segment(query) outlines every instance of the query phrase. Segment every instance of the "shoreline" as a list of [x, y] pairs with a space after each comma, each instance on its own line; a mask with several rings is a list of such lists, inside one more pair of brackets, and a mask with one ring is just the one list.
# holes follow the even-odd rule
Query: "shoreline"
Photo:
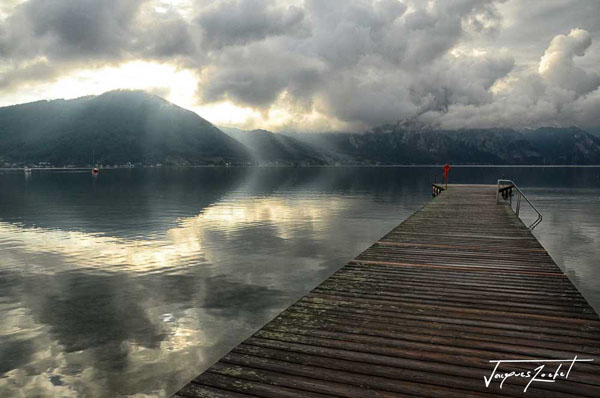
[[[400, 164], [386, 165], [361, 165], [357, 164], [353, 165], [347, 165], [236, 165], [226, 166], [216, 165], [162, 166], [158, 167], [154, 166], [122, 167], [112, 167], [100, 168], [100, 170], [115, 170], [138, 169], [175, 169], [208, 168], [340, 168], [344, 167], [361, 168], [365, 168], [369, 167], [376, 168], [432, 168], [443, 167], [442, 164], [404, 165]], [[472, 168], [476, 167], [495, 168], [512, 168], [516, 167], [525, 168], [600, 168], [600, 165], [529, 165], [511, 164], [501, 165], [479, 164], [452, 164], [451, 167], [462, 168]], [[54, 171], [59, 170], [90, 171], [91, 167], [30, 167], [31, 170], [41, 171], [45, 170]], [[25, 167], [0, 167], [0, 171], [23, 171]]]

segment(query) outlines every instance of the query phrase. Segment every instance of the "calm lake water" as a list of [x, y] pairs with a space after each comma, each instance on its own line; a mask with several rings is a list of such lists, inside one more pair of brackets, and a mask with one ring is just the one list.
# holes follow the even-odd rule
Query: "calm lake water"
[[[95, 178], [87, 171], [33, 171], [29, 177], [17, 171], [0, 171], [0, 396], [76, 397], [168, 396], [250, 334], [431, 199], [430, 183], [442, 172], [440, 167], [348, 168], [216, 168], [104, 170]], [[514, 178], [545, 217], [535, 234], [598, 312], [600, 308], [600, 168], [455, 167], [451, 172], [451, 183], [494, 183], [500, 177]], [[525, 211], [524, 218], [533, 219], [532, 213]]]

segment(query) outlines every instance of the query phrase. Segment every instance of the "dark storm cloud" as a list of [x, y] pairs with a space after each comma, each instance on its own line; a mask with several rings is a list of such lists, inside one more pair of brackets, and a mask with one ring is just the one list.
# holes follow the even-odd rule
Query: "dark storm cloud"
[[[437, 65], [432, 68], [427, 68], [427, 73], [420, 75], [418, 80], [411, 85], [411, 99], [414, 104], [419, 104], [421, 112], [433, 110], [447, 112], [449, 108], [456, 104], [467, 105], [483, 105], [493, 101], [493, 95], [490, 89], [499, 78], [507, 75], [514, 68], [514, 61], [512, 57], [506, 56], [483, 56], [479, 57], [462, 57], [455, 60], [451, 63], [444, 62], [444, 67]], [[430, 79], [430, 75], [435, 75], [437, 79]]]
[[321, 76], [322, 63], [315, 59], [290, 51], [278, 43], [266, 42], [255, 45], [231, 48], [223, 51], [213, 59], [212, 67], [208, 72], [210, 77], [201, 86], [199, 91], [204, 99], [208, 101], [215, 101], [227, 98], [239, 103], [259, 107], [268, 107], [284, 89], [300, 96], [304, 95], [311, 96]]
[[0, 87], [17, 89], [20, 84], [36, 81], [49, 81], [82, 65], [117, 62], [128, 57], [127, 51], [137, 41], [132, 33], [134, 19], [143, 0], [124, 1], [114, 0], [83, 0], [74, 2], [67, 0], [29, 0], [15, 7], [13, 12], [4, 20], [0, 29]]
[[217, 2], [212, 6], [201, 12], [196, 21], [203, 34], [203, 44], [209, 48], [220, 48], [230, 45], [242, 45], [254, 41], [264, 39], [269, 36], [283, 35], [301, 31], [301, 27], [304, 17], [304, 11], [294, 6], [286, 7], [278, 6], [274, 1], [264, 0], [229, 0]]
[[600, 97], [597, 64], [600, 60], [600, 5], [594, 0], [524, 3], [495, 0], [401, 0], [198, 0], [180, 8], [179, 3], [156, 0], [85, 0], [74, 3], [66, 0], [31, 0], [15, 7], [0, 29], [0, 49], [4, 66], [0, 71], [0, 84], [7, 90], [17, 90], [20, 82], [52, 78], [57, 71], [140, 59], [166, 61], [194, 71], [199, 76], [198, 97], [202, 103], [225, 100], [253, 108], [268, 116], [269, 109], [283, 107], [295, 115], [314, 113], [352, 129], [363, 129], [372, 125], [420, 115], [424, 120], [448, 126], [575, 124], [600, 124], [592, 113]]
[[[324, 1], [310, 0], [304, 3], [303, 33], [298, 35], [298, 27], [292, 26], [267, 36], [263, 28], [244, 37], [265, 37], [264, 39], [226, 48], [214, 55], [199, 87], [199, 93], [205, 101], [215, 101], [228, 98], [239, 104], [266, 110], [282, 96], [288, 101], [301, 104], [303, 111], [311, 108], [358, 128], [417, 115], [430, 110], [446, 110], [455, 103], [480, 105], [493, 101], [492, 85], [511, 71], [515, 61], [509, 56], [500, 54], [477, 57], [465, 55], [454, 57], [448, 53], [465, 38], [496, 34], [501, 24], [501, 17], [494, 1], [446, 1], [429, 4], [422, 2], [407, 5], [395, 0], [371, 1]], [[285, 20], [281, 13], [272, 15], [274, 26], [285, 26], [280, 22]], [[218, 7], [221, 12], [227, 6]]]
[[50, 64], [44, 60], [38, 61], [19, 68], [13, 68], [4, 73], [0, 74], [0, 90], [4, 90], [16, 87], [21, 83], [26, 82], [45, 81], [60, 75], [60, 70]]
[[172, 9], [162, 13], [153, 13], [152, 17], [140, 18], [144, 23], [140, 23], [135, 29], [135, 39], [131, 49], [131, 54], [139, 54], [140, 57], [151, 59], [156, 59], [169, 61], [179, 57], [187, 57], [196, 53], [197, 44], [193, 34], [193, 30], [177, 11]]
[[188, 56], [195, 52], [195, 44], [187, 24], [174, 9], [163, 13], [150, 12], [150, 0], [80, 0], [75, 2], [68, 0], [29, 0], [15, 7], [13, 13], [8, 16], [0, 29], [0, 53], [7, 69], [0, 77], [0, 81], [6, 86], [9, 79], [11, 85], [44, 78], [43, 71], [48, 79], [54, 78], [59, 68], [64, 73], [79, 67], [99, 66], [137, 59], [165, 59], [184, 54]]
[[21, 55], [40, 55], [53, 59], [114, 56], [125, 49], [131, 40], [131, 25], [139, 7], [144, 0], [121, 1], [117, 0], [80, 0], [75, 2], [67, 0], [30, 0], [20, 5], [6, 23], [9, 28], [8, 34], [3, 37], [5, 46], [9, 48], [8, 55], [19, 59]]
[[465, 125], [471, 125], [487, 127], [496, 126], [508, 126], [571, 125], [594, 126], [600, 124], [597, 110], [600, 105], [600, 77], [594, 70], [587, 70], [579, 66], [576, 59], [585, 57], [592, 46], [591, 33], [581, 29], [573, 29], [565, 34], [556, 35], [545, 50], [539, 62], [534, 70], [523, 68], [516, 69], [509, 74], [505, 87], [493, 96], [490, 101], [480, 106], [469, 104], [455, 103], [443, 113], [432, 109], [424, 118], [429, 121], [438, 121], [450, 127], [459, 127]]

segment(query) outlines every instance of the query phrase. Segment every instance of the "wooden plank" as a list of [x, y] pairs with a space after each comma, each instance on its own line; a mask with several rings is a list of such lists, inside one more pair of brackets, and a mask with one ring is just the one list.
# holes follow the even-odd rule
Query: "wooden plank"
[[189, 383], [189, 384], [185, 386], [173, 397], [178, 398], [186, 397], [199, 398], [244, 398], [253, 397], [252, 395], [244, 394], [226, 390], [210, 387], [206, 385], [197, 384], [193, 383]]
[[[496, 187], [481, 185], [449, 185], [447, 189], [437, 189], [438, 196], [270, 322], [179, 391], [177, 397], [380, 397], [420, 396], [433, 397], [469, 397], [486, 396], [547, 397], [600, 396], [600, 319], [528, 229], [506, 205], [496, 204]], [[566, 359], [576, 356], [594, 361], [577, 364], [567, 380], [534, 383], [524, 393], [525, 379], [512, 377], [501, 387], [497, 380], [485, 386], [484, 376], [489, 377], [493, 368], [492, 360], [517, 360]], [[500, 371], [526, 371], [544, 363], [502, 364]]]

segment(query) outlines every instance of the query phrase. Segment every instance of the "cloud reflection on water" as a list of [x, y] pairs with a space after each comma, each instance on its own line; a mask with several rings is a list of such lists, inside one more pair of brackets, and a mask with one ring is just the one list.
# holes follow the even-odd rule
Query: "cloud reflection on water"
[[[21, 392], [27, 395], [50, 396], [104, 396], [116, 393], [126, 395], [144, 392], [160, 395], [173, 391], [237, 342], [269, 319], [333, 269], [355, 253], [358, 241], [366, 248], [365, 234], [370, 240], [384, 233], [388, 226], [396, 223], [402, 215], [370, 230], [337, 229], [341, 224], [352, 225], [352, 213], [359, 217], [366, 210], [387, 212], [366, 197], [294, 193], [269, 196], [252, 196], [233, 194], [205, 208], [196, 216], [178, 218], [174, 226], [150, 239], [96, 233], [0, 222], [0, 246], [3, 252], [2, 269], [3, 280], [14, 280], [6, 288], [0, 310], [7, 322], [0, 327], [0, 337], [13, 351], [0, 387], [9, 396]], [[417, 204], [406, 205], [405, 215]]]
[[[0, 396], [74, 396], [101, 397], [119, 395], [169, 395], [246, 336], [408, 216], [430, 197], [431, 168], [224, 169], [211, 170], [107, 171], [90, 184], [89, 174], [34, 173], [27, 181], [19, 174], [0, 174], [0, 253], [0, 373]], [[549, 187], [531, 194], [546, 218], [536, 232], [544, 245], [575, 281], [590, 290], [600, 277], [591, 264], [600, 253], [593, 245], [600, 241], [597, 187], [597, 169], [455, 168], [454, 182], [490, 182], [505, 174], [526, 187], [533, 185]], [[561, 185], [578, 198], [573, 200], [552, 194]], [[577, 189], [591, 184], [595, 189], [585, 197]]]
[[[203, 246], [204, 235], [218, 233], [227, 240], [231, 235], [243, 233], [243, 229], [251, 229], [253, 234], [263, 241], [269, 236], [278, 239], [292, 239], [299, 228], [319, 229], [332, 212], [343, 210], [345, 203], [340, 197], [324, 199], [314, 198], [287, 200], [265, 197], [238, 201], [226, 201], [207, 208], [198, 216], [179, 219], [176, 227], [168, 229], [161, 239], [151, 240], [116, 237], [84, 232], [21, 226], [0, 221], [0, 244], [8, 257], [9, 267], [11, 259], [15, 267], [22, 267], [22, 255], [34, 260], [29, 265], [29, 272], [54, 274], [81, 267], [90, 271], [95, 268], [101, 273], [125, 272], [139, 274], [158, 272], [183, 272], [187, 266], [195, 266], [206, 262]], [[37, 255], [60, 257], [55, 266], [47, 267], [34, 261]], [[271, 229], [270, 233], [264, 233], [266, 229]], [[261, 231], [254, 230], [260, 225]], [[218, 258], [219, 253], [215, 253], [214, 258]]]

